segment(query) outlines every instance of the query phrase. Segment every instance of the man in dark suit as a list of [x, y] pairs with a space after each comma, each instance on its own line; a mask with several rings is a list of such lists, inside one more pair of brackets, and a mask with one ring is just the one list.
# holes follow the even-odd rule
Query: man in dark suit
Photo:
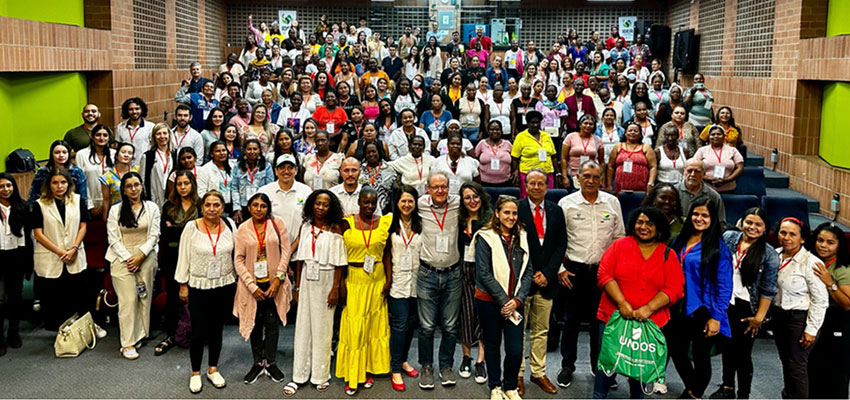
[[[528, 197], [519, 201], [518, 218], [523, 224], [528, 235], [529, 251], [531, 255], [530, 263], [534, 271], [533, 277], [534, 283], [525, 302], [525, 333], [531, 327], [529, 367], [531, 371], [531, 381], [539, 386], [544, 391], [551, 394], [557, 393], [557, 388], [548, 378], [545, 371], [547, 343], [550, 317], [554, 298], [558, 292], [557, 274], [566, 250], [566, 228], [562, 210], [557, 204], [545, 199], [547, 188], [547, 175], [542, 169], [531, 169], [526, 176], [526, 188]], [[525, 364], [523, 361], [518, 378], [518, 391], [522, 396], [525, 390], [523, 379]]]
[[582, 93], [585, 88], [584, 80], [580, 79], [576, 79], [573, 81], [574, 91], [574, 96], [567, 97], [564, 102], [568, 109], [567, 122], [567, 133], [579, 131], [578, 122], [583, 114], [587, 114], [591, 115], [595, 118], [597, 115], [593, 98]]

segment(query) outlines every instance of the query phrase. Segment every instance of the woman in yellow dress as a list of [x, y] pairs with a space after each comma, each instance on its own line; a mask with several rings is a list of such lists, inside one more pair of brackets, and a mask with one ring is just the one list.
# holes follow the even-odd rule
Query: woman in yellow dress
[[376, 218], [374, 213], [377, 208], [377, 191], [369, 186], [363, 186], [359, 197], [360, 213], [345, 218], [343, 224], [343, 236], [348, 256], [348, 267], [346, 277], [342, 286], [340, 296], [346, 298], [346, 305], [341, 317], [338, 352], [336, 363], [336, 376], [346, 381], [345, 390], [346, 394], [353, 395], [357, 393], [358, 385], [362, 383], [365, 388], [371, 388], [373, 384], [372, 374], [387, 374], [390, 370], [389, 338], [390, 334], [388, 311], [385, 296], [390, 287], [389, 274], [383, 268], [391, 263], [383, 262], [390, 257], [389, 251], [385, 252], [392, 220], [392, 213]]

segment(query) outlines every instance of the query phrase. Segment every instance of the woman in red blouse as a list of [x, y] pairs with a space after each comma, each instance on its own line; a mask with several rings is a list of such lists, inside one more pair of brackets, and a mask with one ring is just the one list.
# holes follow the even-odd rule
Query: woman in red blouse
[[[669, 235], [669, 225], [663, 213], [655, 207], [641, 207], [633, 212], [627, 227], [627, 236], [615, 241], [604, 253], [598, 269], [598, 285], [606, 293], [601, 298], [596, 317], [601, 321], [607, 323], [613, 312], [618, 310], [623, 318], [643, 321], [650, 320], [662, 328], [670, 318], [669, 306], [684, 296], [684, 276], [676, 254], [665, 245]], [[615, 381], [615, 376], [608, 377], [603, 373], [596, 373], [593, 398], [606, 398], [611, 386]], [[631, 398], [642, 398], [642, 383], [629, 378], [630, 394]], [[605, 324], [599, 324], [600, 338]]]
[[330, 142], [330, 148], [332, 152], [338, 152], [340, 148], [345, 149], [347, 145], [346, 135], [341, 135], [341, 130], [344, 123], [348, 121], [348, 117], [343, 108], [338, 106], [337, 95], [333, 89], [329, 89], [325, 92], [324, 101], [324, 105], [317, 108], [312, 117], [319, 123], [319, 130], [327, 130]]

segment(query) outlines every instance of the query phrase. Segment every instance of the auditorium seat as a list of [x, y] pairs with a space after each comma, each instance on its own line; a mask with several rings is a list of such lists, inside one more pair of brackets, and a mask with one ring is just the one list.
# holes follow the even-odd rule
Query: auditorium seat
[[[794, 217], [802, 221], [808, 225], [808, 203], [806, 199], [802, 197], [794, 197], [766, 196], [761, 198], [761, 206], [765, 211], [771, 224], [774, 226], [785, 217]], [[727, 208], [727, 213], [729, 212]]]
[[759, 167], [744, 167], [744, 170], [741, 176], [739, 176], [736, 182], [735, 194], [748, 194], [757, 196], [760, 198], [766, 195], [766, 191], [765, 178], [763, 168]]
[[570, 193], [567, 189], [557, 188], [552, 189], [548, 189], [546, 194], [545, 199], [553, 202], [557, 204], [560, 200], [562, 198], [566, 196]]
[[621, 206], [622, 214], [624, 222], [629, 220], [632, 211], [639, 208], [646, 195], [646, 192], [638, 192], [624, 191], [619, 193], [618, 198]]
[[490, 201], [492, 206], [494, 206], [499, 196], [502, 195], [515, 196], [513, 197], [519, 198], [520, 194], [520, 191], [518, 187], [485, 187], [485, 191], [487, 192], [490, 197]]
[[725, 209], [727, 228], [734, 226], [740, 218], [742, 218], [746, 210], [753, 207], [758, 207], [760, 204], [759, 199], [757, 196], [749, 194], [721, 194], [721, 196]]

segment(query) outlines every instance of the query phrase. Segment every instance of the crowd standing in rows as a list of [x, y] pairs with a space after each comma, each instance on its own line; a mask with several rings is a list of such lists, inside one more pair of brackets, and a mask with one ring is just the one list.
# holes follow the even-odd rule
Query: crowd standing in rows
[[[343, 380], [349, 396], [375, 385], [375, 375], [390, 374], [393, 390], [405, 391], [405, 378], [417, 378], [421, 389], [457, 384], [455, 375], [488, 384], [492, 399], [519, 399], [524, 393], [525, 353], [532, 382], [549, 394], [570, 386], [579, 361], [577, 346], [581, 322], [590, 322], [590, 366], [595, 376], [593, 397], [605, 397], [617, 381], [596, 370], [603, 329], [614, 310], [627, 319], [652, 320], [667, 333], [670, 356], [684, 384], [683, 398], [703, 398], [712, 374], [710, 359], [713, 347], [723, 348], [723, 383], [712, 398], [749, 397], [753, 373], [753, 338], [771, 315], [786, 397], [848, 397], [848, 361], [844, 355], [850, 345], [850, 261], [844, 232], [829, 222], [810, 232], [807, 222], [791, 218], [771, 222], [760, 208], [749, 209], [735, 226], [727, 226], [721, 194], [733, 191], [743, 170], [742, 135], [730, 107], [717, 107], [701, 73], [689, 89], [669, 80], [639, 34], [629, 47], [614, 27], [606, 40], [596, 33], [585, 42], [572, 30], [558, 38], [547, 53], [514, 40], [502, 55], [482, 30], [465, 43], [455, 31], [446, 45], [434, 26], [421, 38], [409, 25], [397, 41], [370, 30], [365, 22], [332, 24], [324, 17], [311, 33], [295, 22], [285, 33], [275, 24], [254, 26], [251, 17], [243, 51], [230, 54], [209, 80], [196, 62], [174, 97], [178, 104], [168, 123], [149, 122], [146, 101], [134, 96], [121, 104], [122, 121], [113, 129], [101, 123], [97, 105], [83, 108], [84, 123], [51, 145], [47, 164], [36, 172], [28, 198], [23, 200], [12, 176], [0, 173], [0, 256], [14, 265], [34, 265], [36, 297], [49, 330], [73, 314], [87, 311], [90, 291], [102, 289], [104, 271], [87, 267], [87, 253], [105, 255], [117, 300], [122, 357], [138, 359], [138, 347], [151, 333], [151, 300], [155, 277], [166, 278], [165, 336], [153, 351], [158, 356], [174, 348], [183, 304], [187, 302], [192, 324], [190, 392], [201, 392], [203, 350], [208, 352], [207, 378], [217, 389], [227, 385], [219, 369], [223, 326], [231, 313], [239, 318], [239, 334], [250, 342], [253, 363], [243, 382], [252, 383], [265, 374], [278, 383], [286, 379], [278, 363], [292, 362], [292, 377], [283, 390], [288, 396], [308, 385], [325, 392], [333, 375]], [[19, 328], [23, 269], [5, 268], [2, 277], [3, 320], [10, 320], [0, 351], [21, 347]], [[294, 351], [289, 360], [277, 360], [278, 334], [293, 301], [297, 304]], [[548, 334], [560, 341], [561, 367], [553, 384], [546, 372]], [[647, 192], [643, 207], [625, 216], [616, 195], [625, 191]], [[406, 355], [418, 331], [418, 370]], [[644, 397], [640, 382], [629, 380], [631, 397]], [[458, 370], [453, 363], [458, 341], [464, 354]], [[518, 187], [520, 196], [489, 197]], [[436, 363], [434, 336], [442, 332]], [[779, 247], [768, 245], [771, 228]]]

